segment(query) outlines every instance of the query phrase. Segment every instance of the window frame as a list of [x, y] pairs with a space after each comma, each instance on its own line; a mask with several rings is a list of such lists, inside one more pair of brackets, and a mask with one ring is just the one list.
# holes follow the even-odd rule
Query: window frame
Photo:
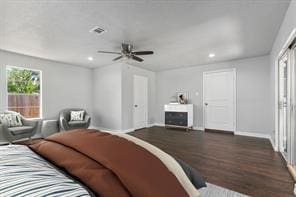
[[40, 101], [39, 106], [39, 117], [32, 118], [28, 118], [26, 119], [35, 120], [39, 120], [43, 119], [43, 89], [42, 91], [43, 83], [43, 79], [42, 70], [32, 68], [28, 67], [17, 66], [7, 65], [6, 64], [5, 71], [5, 80], [6, 96], [6, 109], [7, 111], [9, 107], [8, 104], [8, 94], [9, 96], [8, 87], [8, 80], [7, 69], [9, 68], [13, 68], [25, 70], [29, 70], [37, 72], [41, 73], [40, 74], [40, 86], [39, 97]]

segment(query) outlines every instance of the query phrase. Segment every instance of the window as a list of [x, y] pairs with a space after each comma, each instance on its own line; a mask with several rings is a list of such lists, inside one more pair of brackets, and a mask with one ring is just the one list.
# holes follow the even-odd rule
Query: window
[[40, 96], [41, 90], [41, 71], [24, 68], [17, 67], [7, 66], [7, 81], [8, 103], [8, 110], [14, 111], [18, 112], [27, 118], [41, 118], [41, 94]]

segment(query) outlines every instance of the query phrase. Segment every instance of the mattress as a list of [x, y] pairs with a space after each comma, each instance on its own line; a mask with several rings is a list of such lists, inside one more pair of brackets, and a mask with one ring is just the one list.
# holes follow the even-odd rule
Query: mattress
[[[93, 195], [83, 184], [69, 176], [45, 160], [25, 146], [19, 145], [9, 145], [7, 146], [0, 146], [0, 196], [59, 196], [68, 197], [78, 196], [84, 197]], [[243, 197], [244, 195], [215, 185], [207, 182], [207, 187], [200, 189], [199, 192], [202, 197]]]

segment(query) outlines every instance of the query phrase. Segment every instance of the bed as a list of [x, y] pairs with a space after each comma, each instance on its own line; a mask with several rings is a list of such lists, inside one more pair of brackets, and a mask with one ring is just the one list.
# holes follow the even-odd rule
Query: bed
[[202, 181], [197, 173], [193, 171], [184, 163], [173, 158], [159, 149], [143, 141], [129, 135], [112, 133], [114, 134], [100, 132], [96, 130], [82, 129], [56, 134], [31, 146], [16, 145], [0, 146], [0, 196], [82, 196], [173, 196], [232, 197], [240, 197], [245, 195], [208, 183], [204, 187]]

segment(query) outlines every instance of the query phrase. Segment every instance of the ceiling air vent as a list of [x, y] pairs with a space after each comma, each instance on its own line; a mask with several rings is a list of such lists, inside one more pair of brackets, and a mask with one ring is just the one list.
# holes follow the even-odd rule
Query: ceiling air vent
[[94, 28], [89, 31], [92, 32], [100, 34], [102, 34], [107, 31], [99, 27], [94, 27]]

